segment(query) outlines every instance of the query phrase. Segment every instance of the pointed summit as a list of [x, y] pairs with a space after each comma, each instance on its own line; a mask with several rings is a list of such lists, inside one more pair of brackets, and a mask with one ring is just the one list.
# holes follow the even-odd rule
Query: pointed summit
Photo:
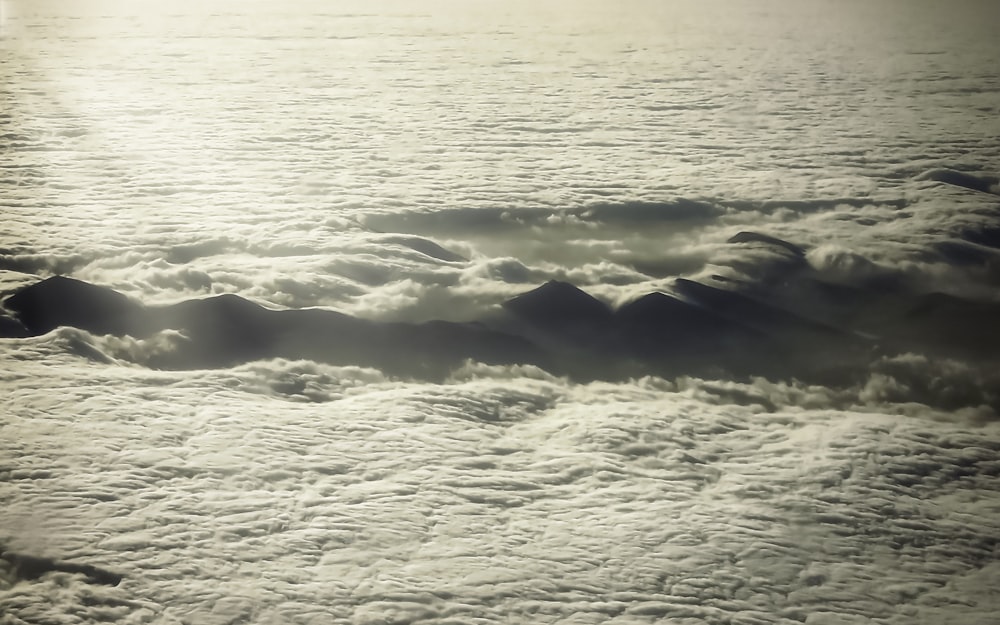
[[608, 305], [569, 283], [558, 281], [550, 281], [539, 287], [504, 302], [503, 307], [510, 312], [524, 320], [540, 326], [554, 326], [567, 325], [572, 326], [604, 324], [611, 320], [613, 313]]

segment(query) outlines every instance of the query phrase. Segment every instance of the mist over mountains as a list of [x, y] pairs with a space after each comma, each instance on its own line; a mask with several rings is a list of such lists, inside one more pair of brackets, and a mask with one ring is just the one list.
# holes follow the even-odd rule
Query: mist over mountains
[[[1000, 351], [999, 304], [938, 293], [912, 293], [900, 285], [880, 283], [856, 286], [838, 285], [791, 273], [777, 287], [777, 298], [766, 283], [749, 284], [713, 275], [715, 286], [678, 277], [669, 292], [649, 293], [615, 308], [567, 282], [550, 281], [466, 322], [436, 320], [414, 323], [371, 320], [323, 309], [270, 309], [233, 294], [150, 307], [110, 289], [59, 276], [21, 288], [2, 302], [11, 315], [4, 320], [7, 337], [38, 336], [63, 326], [127, 339], [131, 348], [104, 352], [94, 343], [90, 356], [112, 360], [119, 358], [155, 368], [228, 367], [255, 360], [279, 358], [373, 367], [389, 374], [440, 382], [468, 361], [492, 365], [531, 365], [578, 382], [626, 380], [646, 375], [746, 379], [756, 377], [845, 387], [866, 382], [875, 364], [904, 356], [957, 361], [975, 371], [994, 371]], [[967, 394], [951, 392], [927, 399], [936, 407], [1000, 406], [996, 392], [972, 385]], [[734, 235], [728, 243], [774, 248], [794, 263], [804, 262], [805, 250], [775, 237], [746, 231]], [[791, 292], [809, 298], [813, 319], [780, 305]]]
[[994, 625], [1000, 610], [1000, 156], [1000, 4], [992, 0], [801, 0], [621, 0], [610, 2], [419, 0], [172, 0], [0, 0], [0, 623], [171, 625]]

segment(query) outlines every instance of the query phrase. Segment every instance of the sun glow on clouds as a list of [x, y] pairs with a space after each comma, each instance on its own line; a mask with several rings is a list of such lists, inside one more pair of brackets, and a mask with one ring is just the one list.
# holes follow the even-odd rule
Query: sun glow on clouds
[[[992, 622], [997, 605], [1000, 474], [994, 304], [1000, 280], [997, 183], [996, 38], [978, 36], [987, 20], [960, 3], [946, 21], [927, 3], [870, 3], [828, 13], [824, 3], [652, 2], [546, 4], [301, 2], [132, 2], [0, 0], [4, 22], [0, 133], [10, 146], [0, 154], [0, 285], [8, 292], [57, 273], [109, 287], [148, 305], [165, 305], [228, 292], [275, 309], [321, 307], [379, 322], [494, 321], [501, 303], [551, 280], [571, 282], [615, 308], [653, 292], [697, 299], [685, 278], [757, 299], [743, 309], [756, 334], [785, 323], [807, 333], [849, 328], [840, 338], [866, 340], [865, 362], [839, 383], [790, 376], [652, 375], [638, 366], [618, 383], [573, 381], [538, 364], [459, 363], [434, 383], [355, 364], [334, 365], [297, 357], [250, 359], [214, 369], [157, 371], [148, 364], [193, 342], [175, 327], [137, 338], [62, 327], [32, 337], [0, 339], [0, 549], [102, 566], [125, 575], [119, 587], [102, 587], [64, 570], [38, 576], [0, 559], [0, 614], [20, 621], [162, 623], [684, 623], [817, 625]], [[751, 354], [762, 362], [779, 362], [791, 349]], [[829, 350], [817, 350], [808, 364], [835, 360]]]

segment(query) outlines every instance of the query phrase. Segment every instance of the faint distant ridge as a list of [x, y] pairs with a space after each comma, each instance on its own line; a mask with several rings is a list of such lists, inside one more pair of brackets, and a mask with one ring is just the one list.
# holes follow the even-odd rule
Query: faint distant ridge
[[940, 168], [927, 171], [917, 176], [917, 180], [930, 180], [985, 193], [1000, 195], [1000, 178], [988, 175], [978, 175], [945, 168]]
[[799, 246], [784, 240], [765, 234], [748, 231], [741, 231], [727, 240], [727, 243], [759, 243], [780, 248], [785, 250], [798, 257], [805, 257], [805, 250]]
[[[678, 278], [670, 291], [648, 293], [615, 309], [570, 283], [553, 280], [503, 302], [502, 313], [467, 322], [433, 321], [423, 323], [379, 322], [324, 309], [272, 310], [233, 294], [191, 300], [168, 306], [146, 306], [112, 290], [65, 277], [53, 277], [20, 289], [4, 301], [11, 322], [0, 327], [8, 337], [38, 336], [65, 325], [99, 335], [131, 336], [140, 340], [170, 329], [171, 347], [134, 358], [153, 368], [182, 369], [230, 366], [247, 361], [275, 358], [299, 359], [378, 368], [391, 375], [441, 381], [469, 360], [496, 365], [530, 365], [577, 380], [616, 380], [643, 375], [794, 378], [828, 384], [853, 384], [864, 378], [873, 362], [894, 354], [916, 353], [996, 365], [1000, 351], [1000, 333], [993, 327], [1000, 316], [1000, 303], [968, 300], [941, 294], [919, 295], [861, 287], [842, 287], [803, 277], [795, 286], [813, 306], [838, 307], [828, 318], [839, 322], [821, 321], [781, 305], [796, 299], [767, 291], [742, 289], [738, 281], [721, 282], [726, 288]], [[764, 235], [749, 235], [736, 242], [787, 246]], [[76, 354], [101, 355], [99, 341]], [[98, 359], [113, 361], [114, 353]]]

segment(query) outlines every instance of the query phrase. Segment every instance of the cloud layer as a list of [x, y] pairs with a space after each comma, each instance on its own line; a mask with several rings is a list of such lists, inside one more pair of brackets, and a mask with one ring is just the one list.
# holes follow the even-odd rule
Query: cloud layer
[[[0, 477], [0, 622], [25, 623], [305, 624], [642, 623], [834, 625], [987, 624], [995, 620], [1000, 509], [997, 296], [1000, 279], [997, 2], [757, 3], [716, 2], [514, 3], [321, 1], [125, 3], [5, 0], [0, 5], [0, 285], [3, 300], [57, 274], [122, 294], [51, 302], [20, 322], [9, 307], [0, 320]], [[485, 358], [478, 342], [493, 334], [507, 351], [524, 342], [560, 359]], [[540, 300], [524, 295], [553, 280], [580, 288]], [[369, 337], [382, 341], [382, 352], [330, 350]], [[442, 344], [432, 374], [407, 367]], [[95, 584], [94, 570], [123, 575], [120, 585]]]
[[[125, 576], [118, 588], [93, 586], [70, 574], [55, 573], [9, 586], [2, 597], [5, 612], [26, 619], [61, 614], [139, 622], [313, 622], [324, 619], [356, 623], [490, 621], [656, 622], [666, 618], [683, 622], [848, 622], [852, 617], [894, 622], [943, 618], [977, 624], [993, 613], [987, 590], [995, 581], [996, 429], [927, 421], [881, 411], [802, 407], [825, 402], [822, 389], [645, 380], [623, 385], [570, 385], [556, 379], [482, 373], [444, 386], [401, 384], [364, 370], [277, 361], [213, 372], [161, 373], [68, 360], [56, 345], [38, 344], [39, 355], [4, 377], [8, 393], [4, 478], [10, 488], [3, 514], [5, 548], [112, 568]], [[64, 382], [39, 395], [34, 381], [55, 367]], [[71, 420], [56, 405], [77, 405]]]

